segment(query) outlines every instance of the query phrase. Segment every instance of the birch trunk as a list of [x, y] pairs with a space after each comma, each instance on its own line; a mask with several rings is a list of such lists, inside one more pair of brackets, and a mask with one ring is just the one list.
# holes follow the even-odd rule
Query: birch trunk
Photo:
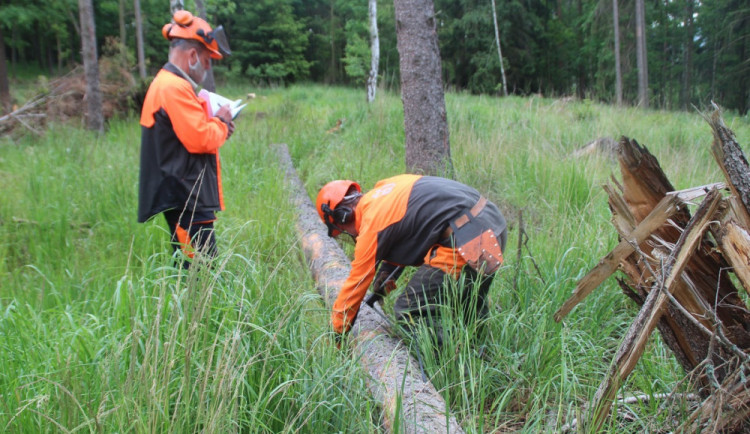
[[173, 16], [176, 11], [183, 10], [184, 8], [184, 2], [181, 0], [170, 0], [170, 17], [172, 14]]
[[377, 23], [377, 0], [369, 0], [370, 40], [371, 38], [371, 66], [367, 82], [367, 97], [368, 103], [372, 103], [375, 99], [377, 86], [377, 81], [380, 51], [378, 30]]
[[493, 20], [494, 26], [496, 43], [499, 59], [501, 71], [503, 87], [503, 95], [506, 96], [508, 95], [506, 78], [504, 68], [503, 59], [500, 42], [498, 25], [497, 21], [496, 8], [495, 0], [491, 0], [492, 8]]

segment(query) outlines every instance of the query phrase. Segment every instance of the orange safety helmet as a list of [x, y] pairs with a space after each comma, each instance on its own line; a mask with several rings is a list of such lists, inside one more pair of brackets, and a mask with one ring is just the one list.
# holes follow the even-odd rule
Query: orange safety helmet
[[174, 13], [172, 22], [164, 25], [162, 29], [162, 33], [165, 38], [170, 41], [175, 38], [184, 39], [193, 39], [199, 41], [209, 50], [211, 58], [218, 59], [222, 59], [223, 55], [232, 55], [222, 25], [213, 30], [208, 23], [200, 17], [196, 17], [188, 11], [184, 10], [179, 10]]
[[361, 188], [359, 184], [353, 181], [347, 180], [336, 180], [328, 183], [318, 192], [316, 203], [316, 209], [320, 217], [327, 227], [329, 236], [336, 236], [342, 232], [337, 225], [349, 222], [353, 216], [352, 209], [340, 210], [336, 209], [353, 188], [357, 194], [361, 194]]

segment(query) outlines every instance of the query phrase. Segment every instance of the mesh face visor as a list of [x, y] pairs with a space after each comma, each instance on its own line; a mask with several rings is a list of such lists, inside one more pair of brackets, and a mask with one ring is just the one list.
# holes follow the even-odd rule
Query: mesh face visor
[[231, 50], [224, 30], [222, 25], [220, 25], [203, 38], [207, 40], [210, 44], [209, 38], [214, 40], [217, 42], [218, 48], [221, 54], [225, 56], [231, 56]]

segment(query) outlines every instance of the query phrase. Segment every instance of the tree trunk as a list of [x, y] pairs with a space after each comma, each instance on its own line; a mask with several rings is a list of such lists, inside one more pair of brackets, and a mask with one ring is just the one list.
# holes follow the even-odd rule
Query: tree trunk
[[176, 11], [185, 9], [184, 8], [184, 4], [183, 0], [170, 0], [170, 17], [172, 14], [173, 16]]
[[[579, 55], [577, 61], [577, 97], [582, 100], [586, 98], [586, 64], [589, 62], [581, 55]], [[584, 44], [583, 24], [576, 25], [577, 41], [579, 49], [582, 49]], [[577, 13], [578, 17], [583, 17], [582, 0], [577, 0]]]
[[86, 122], [88, 129], [100, 132], [103, 132], [104, 126], [104, 122], [102, 110], [102, 97], [100, 88], [95, 26], [92, 0], [79, 0], [79, 12], [81, 24], [81, 36], [83, 59], [86, 82], [86, 92], [85, 99], [87, 103]]
[[[11, 74], [14, 78], [16, 75], [16, 66], [18, 63], [18, 51], [16, 47], [18, 46], [18, 25], [14, 23], [11, 29]], [[71, 54], [72, 52], [75, 50], [71, 50]]]
[[9, 113], [12, 108], [12, 102], [9, 87], [9, 80], [5, 52], [6, 51], [2, 29], [0, 25], [0, 105], [3, 113]]
[[683, 110], [688, 109], [691, 100], [692, 72], [693, 38], [694, 38], [693, 23], [693, 17], [694, 5], [693, 0], [687, 0], [686, 9], [686, 16], [685, 21], [686, 25], [685, 44], [685, 54], [682, 89], [681, 96], [681, 106]]
[[[745, 116], [748, 112], [748, 101], [750, 98], [750, 81], [747, 73], [740, 75], [738, 94], [740, 96], [738, 110], [741, 116]], [[741, 37], [741, 46], [739, 59], [745, 59], [743, 63], [747, 63], [748, 59], [748, 37]], [[747, 17], [740, 26], [740, 28], [747, 28], [748, 21]], [[747, 67], [743, 70], [747, 71]]]
[[336, 83], [337, 77], [337, 71], [335, 43], [335, 28], [336, 28], [334, 20], [335, 14], [334, 16], [335, 0], [330, 0], [330, 11], [329, 15], [330, 33], [330, 68], [329, 79], [331, 84]]
[[63, 55], [62, 42], [59, 34], [57, 34], [56, 37], [57, 59], [57, 71], [59, 74], [61, 70], [62, 72], [63, 62]]
[[503, 58], [501, 49], [501, 45], [499, 36], [499, 32], [497, 20], [495, 0], [491, 0], [492, 7], [493, 21], [494, 25], [495, 35], [496, 44], [499, 58], [502, 80], [503, 86], [503, 95], [508, 97], [507, 87], [507, 83], [504, 69]]
[[619, 18], [619, 11], [618, 0], [613, 0], [613, 15], [614, 37], [614, 53], [615, 61], [616, 83], [615, 89], [617, 106], [622, 106], [623, 101], [622, 100], [623, 87], [622, 78], [622, 72], [620, 54], [620, 41]]
[[380, 53], [379, 39], [377, 23], [377, 0], [369, 0], [370, 39], [371, 41], [371, 66], [367, 82], [367, 99], [368, 103], [372, 103], [375, 99], [377, 86], [378, 67], [379, 63]]
[[147, 75], [145, 63], [144, 42], [143, 38], [142, 19], [140, 3], [140, 0], [134, 0], [134, 11], [136, 27], [137, 62], [138, 64], [139, 75], [141, 79], [145, 79]]
[[44, 70], [46, 66], [45, 63], [45, 57], [43, 53], [44, 49], [43, 48], [44, 44], [42, 34], [40, 30], [41, 26], [42, 25], [38, 24], [33, 27], [33, 31], [35, 35], [33, 42], [32, 59], [36, 60], [38, 67], [42, 70]]
[[50, 76], [54, 74], [54, 55], [52, 45], [50, 40], [48, 39], [45, 44], [45, 50], [47, 58], [47, 66]]
[[[207, 72], [206, 77], [203, 83], [202, 82], [202, 87], [211, 92], [215, 92], [216, 88], [213, 68], [210, 68]], [[207, 17], [205, 6], [203, 0], [195, 0], [195, 4], [197, 12], [200, 17], [208, 22]], [[210, 61], [213, 63], [213, 60]]]
[[648, 108], [649, 104], [647, 54], [646, 42], [645, 11], [644, 0], [635, 0], [636, 24], [636, 46], [637, 56], [638, 78], [638, 104], [643, 108]]
[[[707, 420], [715, 427], [747, 424], [750, 398], [746, 385], [750, 356], [750, 312], [734, 281], [738, 279], [746, 290], [750, 287], [747, 280], [750, 254], [750, 236], [746, 228], [750, 219], [750, 166], [730, 130], [725, 127], [717, 113], [709, 121], [714, 131], [713, 153], [728, 182], [702, 186], [676, 192], [654, 156], [636, 142], [623, 137], [617, 149], [622, 181], [606, 186], [613, 223], [619, 233], [620, 243], [595, 266], [577, 285], [574, 294], [555, 315], [556, 322], [578, 301], [618, 269], [626, 276], [618, 282], [626, 295], [641, 306], [591, 404], [587, 424], [581, 431], [597, 432], [605, 421], [616, 393], [632, 371], [641, 355], [654, 328], [658, 328], [665, 342], [689, 376], [689, 382], [699, 388], [701, 396], [709, 398], [701, 405], [705, 409], [721, 407], [721, 422], [714, 425], [716, 413], [696, 412], [700, 419], [696, 426], [704, 427]], [[692, 215], [688, 205], [702, 196], [706, 196]], [[679, 427], [677, 432], [696, 432], [700, 430]], [[728, 185], [732, 194], [727, 197], [722, 192]], [[710, 432], [724, 432], [722, 428]]]
[[441, 73], [441, 65], [434, 11], [433, 0], [394, 0], [398, 50], [400, 63], [402, 100], [404, 108], [405, 143], [406, 151], [406, 171], [412, 173], [451, 176], [453, 171], [450, 153], [449, 135]]
[[125, 10], [125, 0], [119, 0], [119, 30], [120, 38], [119, 42], [120, 52], [120, 62], [123, 67], [127, 67], [127, 50], [126, 39]]

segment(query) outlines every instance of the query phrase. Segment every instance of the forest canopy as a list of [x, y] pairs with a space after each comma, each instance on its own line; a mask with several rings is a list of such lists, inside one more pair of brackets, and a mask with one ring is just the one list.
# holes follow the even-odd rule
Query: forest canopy
[[[634, 0], [496, 0], [498, 31], [509, 93], [518, 95], [539, 94], [546, 96], [570, 95], [615, 103], [615, 64], [613, 6], [617, 3], [624, 104], [638, 104]], [[234, 56], [217, 63], [217, 80], [244, 79], [257, 84], [284, 84], [303, 81], [343, 85], [365, 85], [370, 61], [367, 1], [358, 0], [203, 0], [209, 23], [223, 25], [229, 36]], [[681, 2], [658, 0], [645, 3], [649, 106], [670, 109], [687, 109], [713, 101], [745, 115], [750, 104], [750, 0], [688, 0]], [[50, 74], [62, 73], [82, 61], [76, 0], [0, 0], [0, 48], [3, 44], [11, 81], [30, 65]], [[501, 66], [496, 46], [491, 0], [435, 0], [436, 23], [445, 85], [451, 89], [479, 94], [502, 94]], [[133, 0], [96, 0], [94, 5], [98, 47], [101, 54], [117, 56], [136, 74], [136, 19], [142, 20], [147, 71], [151, 75], [165, 62], [167, 46], [160, 29], [171, 18], [167, 0], [140, 0], [140, 17], [136, 17]], [[389, 87], [398, 87], [399, 76], [393, 1], [379, 0], [377, 9], [380, 44], [380, 82]], [[185, 8], [196, 12], [196, 1], [187, 0]]]

